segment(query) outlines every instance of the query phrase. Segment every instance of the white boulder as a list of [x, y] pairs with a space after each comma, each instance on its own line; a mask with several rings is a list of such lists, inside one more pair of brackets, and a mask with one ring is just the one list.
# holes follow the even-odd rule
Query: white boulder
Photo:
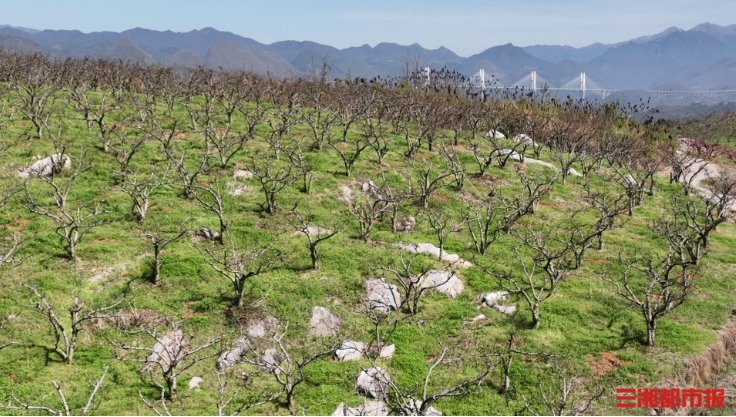
[[387, 313], [391, 310], [397, 310], [402, 303], [402, 296], [398, 290], [397, 286], [392, 284], [386, 283], [384, 278], [379, 278], [366, 281], [367, 296], [367, 300], [369, 308]]
[[191, 379], [188, 384], [188, 388], [191, 390], [199, 390], [200, 388], [200, 384], [204, 381], [203, 378], [195, 376], [196, 377], [191, 378]]
[[427, 416], [442, 416], [443, 414], [438, 410], [432, 406], [427, 407], [421, 415], [420, 413], [423, 402], [419, 400], [413, 399], [408, 402], [402, 405], [403, 409], [408, 412], [406, 415], [417, 416], [422, 415]]
[[249, 337], [254, 339], [266, 337], [267, 332], [271, 332], [275, 330], [280, 324], [279, 320], [272, 316], [268, 316], [268, 317], [262, 320], [258, 320], [251, 324], [246, 328], [246, 333]]
[[28, 167], [19, 171], [19, 176], [24, 179], [31, 176], [46, 177], [60, 173], [62, 169], [71, 169], [71, 160], [69, 156], [65, 154], [61, 154], [57, 153], [45, 158], [39, 159]]
[[279, 373], [280, 371], [279, 366], [284, 360], [281, 355], [277, 350], [273, 348], [268, 348], [264, 353], [260, 361], [260, 366], [264, 369], [269, 371]]
[[253, 178], [253, 174], [251, 171], [247, 170], [236, 170], [233, 175], [233, 179], [236, 180], [249, 180]]
[[245, 337], [239, 337], [233, 344], [232, 349], [222, 353], [216, 362], [216, 369], [223, 372], [230, 368], [239, 362], [244, 354], [247, 352], [250, 347], [249, 340]]
[[440, 257], [440, 249], [431, 243], [407, 244], [399, 243], [398, 247], [404, 250], [414, 253], [426, 253], [464, 268], [472, 267], [472, 263], [464, 260], [456, 254], [449, 254], [443, 250]]
[[398, 220], [396, 226], [396, 231], [401, 232], [408, 233], [413, 231], [416, 227], [416, 221], [413, 216], [409, 216]]
[[384, 399], [388, 392], [391, 379], [387, 371], [379, 367], [376, 367], [361, 371], [356, 382], [356, 390], [360, 393], [362, 393], [375, 399]]
[[357, 360], [361, 359], [363, 353], [365, 349], [365, 344], [361, 342], [349, 341], [343, 341], [339, 349], [335, 350], [335, 359], [341, 362], [344, 361]]
[[501, 139], [505, 138], [505, 136], [501, 131], [492, 129], [487, 133], [488, 137], [492, 138]]
[[438, 270], [431, 270], [423, 276], [419, 278], [419, 284], [420, 288], [425, 288], [432, 289], [446, 295], [451, 298], [455, 298], [464, 290], [464, 285], [458, 277], [450, 272]]
[[532, 138], [526, 134], [518, 134], [512, 138], [512, 141], [516, 143], [520, 143], [523, 145], [527, 146], [531, 146], [535, 144]]
[[383, 347], [380, 352], [379, 355], [380, 358], [387, 359], [392, 358], [393, 355], [395, 351], [395, 346], [396, 345], [392, 344]]
[[340, 320], [334, 313], [327, 309], [319, 306], [315, 306], [312, 311], [311, 317], [309, 323], [309, 331], [310, 335], [319, 337], [332, 336], [336, 335], [338, 333]]
[[343, 403], [340, 403], [337, 408], [332, 414], [332, 416], [388, 416], [389, 411], [385, 403], [381, 401], [363, 401], [365, 402], [357, 407], [349, 407]]

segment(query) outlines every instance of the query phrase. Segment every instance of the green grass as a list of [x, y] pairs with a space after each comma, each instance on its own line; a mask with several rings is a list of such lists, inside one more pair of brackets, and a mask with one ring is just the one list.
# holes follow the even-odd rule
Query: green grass
[[[125, 297], [126, 308], [151, 309], [178, 322], [199, 341], [226, 334], [226, 341], [211, 350], [223, 349], [240, 333], [227, 317], [234, 293], [229, 282], [210, 268], [188, 238], [166, 247], [160, 285], [152, 286], [146, 279], [152, 255], [144, 231], [174, 231], [190, 218], [188, 227], [217, 229], [217, 218], [183, 196], [179, 185], [164, 186], [152, 196], [152, 205], [143, 226], [132, 216], [130, 199], [113, 186], [114, 158], [101, 150], [95, 132], [67, 114], [59, 116], [70, 155], [77, 158], [86, 149], [85, 162], [93, 167], [77, 179], [69, 197], [69, 206], [106, 200], [112, 222], [89, 231], [78, 246], [79, 260], [73, 263], [62, 258], [64, 250], [51, 222], [27, 211], [21, 194], [14, 198], [0, 211], [0, 228], [22, 230], [23, 244], [19, 251], [20, 265], [0, 268], [0, 318], [4, 318], [0, 343], [10, 339], [21, 344], [0, 351], [0, 401], [7, 403], [11, 393], [28, 402], [61, 407], [50, 381], [60, 381], [71, 407], [77, 411], [85, 403], [89, 390], [86, 380], [95, 380], [107, 364], [112, 364], [94, 414], [152, 414], [137, 396], [139, 388], [149, 399], [158, 395], [155, 386], [138, 372], [138, 364], [115, 359], [109, 340], [132, 343], [137, 337], [109, 328], [98, 330], [90, 326], [81, 332], [73, 366], [64, 365], [52, 350], [55, 337], [47, 321], [29, 307], [29, 293], [19, 284], [28, 282], [44, 293], [64, 321], [73, 293], [93, 307]], [[531, 315], [522, 299], [513, 299], [520, 311], [510, 318], [485, 309], [488, 323], [473, 326], [467, 321], [479, 313], [471, 301], [480, 292], [500, 289], [498, 281], [475, 267], [458, 271], [466, 290], [457, 300], [431, 293], [422, 300], [418, 314], [401, 323], [389, 341], [397, 346], [394, 358], [376, 362], [388, 370], [400, 387], [415, 391], [444, 343], [453, 361], [436, 368], [429, 391], [472, 377], [482, 368], [474, 356], [500, 348], [511, 331], [516, 333], [522, 351], [551, 353], [591, 381], [585, 358], [612, 351], [627, 363], [603, 381], [611, 386], [651, 384], [675, 372], [717, 338], [717, 330], [727, 321], [734, 303], [736, 228], [731, 224], [720, 225], [689, 300], [659, 323], [656, 349], [648, 351], [642, 345], [646, 330], [640, 315], [626, 304], [599, 275], [616, 270], [618, 252], [661, 252], [665, 247], [653, 237], [646, 225], [662, 216], [671, 196], [682, 192], [679, 186], [660, 182], [658, 195], [647, 198], [623, 227], [606, 233], [606, 250], [588, 250], [583, 267], [565, 279], [556, 295], [542, 303], [540, 329], [529, 330]], [[255, 180], [242, 182], [250, 188], [241, 196], [224, 196], [226, 220], [233, 222], [228, 234], [237, 248], [251, 249], [275, 242], [287, 255], [287, 264], [248, 280], [248, 298], [259, 305], [261, 316], [272, 315], [289, 324], [288, 344], [315, 347], [328, 344], [307, 336], [307, 324], [314, 305], [326, 306], [342, 318], [340, 338], [369, 342], [372, 328], [360, 305], [367, 279], [376, 277], [387, 257], [396, 257], [395, 242], [438, 242], [420, 208], [408, 201], [399, 212], [417, 217], [418, 229], [410, 234], [393, 234], [385, 220], [374, 227], [369, 245], [357, 239], [358, 225], [345, 204], [337, 201], [337, 187], [349, 184], [357, 195], [361, 181], [377, 180], [382, 169], [393, 186], [400, 186], [412, 170], [402, 156], [405, 145], [397, 139], [379, 168], [371, 148], [361, 155], [350, 178], [345, 178], [341, 161], [331, 148], [306, 153], [317, 174], [310, 196], [299, 192], [297, 182], [278, 196], [279, 214], [270, 217], [258, 209], [264, 198]], [[498, 366], [470, 397], [445, 399], [434, 405], [445, 414], [511, 414], [523, 408], [522, 394], [538, 407], [536, 375], [546, 370], [547, 362], [535, 356], [517, 355], [511, 367], [511, 391], [507, 400], [497, 391], [503, 379]], [[330, 414], [341, 401], [355, 407], [362, 401], [353, 388], [361, 367], [371, 366], [369, 361], [338, 363], [324, 357], [306, 368], [305, 382], [296, 389], [296, 410], [310, 414]], [[214, 358], [198, 364], [179, 378], [180, 399], [172, 405], [172, 412], [194, 415], [216, 413]], [[557, 183], [536, 214], [522, 219], [534, 227], [551, 226], [582, 204], [580, 197], [586, 181], [596, 188], [616, 187], [597, 173], [587, 180], [570, 176], [567, 186]], [[493, 166], [483, 179], [468, 174], [462, 192], [446, 187], [431, 197], [430, 206], [459, 221], [463, 193], [488, 191], [487, 178], [505, 185], [503, 192], [513, 193], [518, 186], [512, 163], [503, 170]], [[309, 255], [304, 236], [294, 237], [283, 216], [298, 201], [300, 210], [314, 215], [313, 224], [329, 228], [345, 223], [343, 231], [319, 245], [321, 269], [309, 272]], [[515, 267], [514, 242], [508, 235], [499, 239], [484, 256], [477, 255], [466, 230], [449, 235], [445, 250], [498, 270]], [[15, 182], [13, 169], [30, 164], [32, 155], [50, 155], [54, 149], [49, 140], [30, 139], [13, 146], [2, 156], [0, 187]], [[132, 166], [145, 172], [153, 164], [164, 166], [159, 143], [150, 140], [133, 159]], [[226, 169], [201, 181], [218, 181], [224, 191], [235, 167], [244, 167], [260, 140], [250, 143]], [[178, 145], [189, 152], [202, 152], [201, 138], [184, 127]], [[22, 135], [30, 124], [18, 118], [4, 128], [3, 141]], [[128, 268], [92, 284], [89, 279], [102, 269], [127, 262]], [[47, 204], [47, 185], [34, 178], [28, 190]], [[188, 379], [196, 375], [205, 378], [205, 389], [195, 393], [186, 389]], [[595, 407], [596, 412], [616, 413], [614, 400], [608, 396]], [[245, 413], [285, 414], [289, 411], [269, 404]], [[467, 172], [476, 172], [474, 162], [461, 142], [461, 159]], [[441, 160], [423, 147], [418, 156], [439, 165]], [[186, 127], [185, 110], [178, 105], [173, 118]], [[543, 172], [543, 167], [527, 166], [527, 171]], [[295, 139], [298, 125], [285, 140]]]

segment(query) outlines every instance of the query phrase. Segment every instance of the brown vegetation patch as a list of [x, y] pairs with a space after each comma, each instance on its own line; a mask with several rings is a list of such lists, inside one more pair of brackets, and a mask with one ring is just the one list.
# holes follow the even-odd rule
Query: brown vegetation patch
[[450, 201], [450, 198], [444, 196], [438, 193], [432, 193], [431, 196], [432, 199], [437, 201], [446, 202]]
[[708, 347], [705, 352], [693, 359], [687, 366], [686, 382], [691, 385], [701, 387], [705, 386], [713, 374], [719, 371], [724, 361], [732, 354], [736, 352], [736, 322], [732, 318], [719, 332], [719, 339]]
[[538, 202], [540, 203], [539, 204], [543, 206], [547, 206], [552, 207], [559, 208], [559, 204], [548, 201], [542, 200]]
[[93, 243], [112, 243], [120, 241], [117, 239], [108, 238], [105, 238], [99, 237], [101, 238], [96, 238], [91, 241]]
[[610, 263], [610, 260], [604, 259], [590, 259], [585, 262], [587, 262], [591, 264], [597, 264], [595, 265], [602, 264], [606, 264]]
[[22, 232], [28, 225], [30, 225], [31, 221], [23, 218], [17, 217], [16, 218], [12, 218], [13, 222], [17, 224], [16, 226], [7, 226], [7, 229], [13, 232], [18, 233]]
[[586, 356], [586, 362], [593, 375], [599, 378], [603, 377], [623, 366], [629, 364], [629, 362], [624, 361], [617, 357], [615, 352], [603, 352], [600, 359], [599, 359], [592, 355]]
[[137, 309], [133, 308], [120, 311], [119, 313], [111, 317], [98, 319], [94, 320], [91, 326], [93, 330], [102, 330], [110, 326], [119, 329], [141, 328], [152, 329], [164, 325], [168, 323], [168, 319], [152, 309]]

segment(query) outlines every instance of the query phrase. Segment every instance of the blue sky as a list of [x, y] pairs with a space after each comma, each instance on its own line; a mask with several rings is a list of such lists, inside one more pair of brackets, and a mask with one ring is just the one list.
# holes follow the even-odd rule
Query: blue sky
[[400, 1], [374, 0], [357, 2], [346, 0], [301, 1], [153, 0], [29, 0], [19, 1], [3, 0], [1, 24], [42, 29], [77, 29], [85, 32], [106, 30], [119, 31], [136, 27], [160, 30], [187, 31], [209, 27], [231, 32], [266, 43], [282, 40], [311, 40], [340, 48], [385, 42], [404, 44], [418, 43], [427, 48], [447, 47], [462, 56], [468, 56], [493, 46], [510, 42], [519, 46], [538, 44], [565, 44], [579, 47], [595, 42], [611, 43], [660, 32], [672, 25], [687, 29], [704, 22], [728, 25], [736, 23], [736, 0], [514, 0]]

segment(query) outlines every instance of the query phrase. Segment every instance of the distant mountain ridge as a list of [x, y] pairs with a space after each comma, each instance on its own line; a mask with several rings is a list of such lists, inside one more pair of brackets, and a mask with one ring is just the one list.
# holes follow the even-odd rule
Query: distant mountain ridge
[[657, 34], [644, 36], [614, 44], [595, 43], [581, 48], [555, 45], [535, 45], [522, 48], [511, 44], [495, 46], [468, 57], [462, 57], [447, 48], [427, 49], [418, 44], [404, 45], [384, 42], [373, 46], [365, 45], [341, 49], [315, 42], [290, 40], [264, 44], [253, 39], [210, 28], [183, 32], [161, 31], [137, 28], [119, 32], [97, 32], [85, 33], [75, 30], [39, 30], [0, 25], [0, 47], [17, 51], [33, 52], [42, 51], [56, 57], [95, 57], [190, 67], [204, 65], [212, 68], [235, 69], [284, 75], [307, 73], [320, 70], [326, 62], [329, 76], [338, 77], [365, 77], [402, 75], [408, 61], [436, 68], [444, 67], [471, 76], [484, 69], [488, 77], [493, 76], [503, 85], [527, 85], [519, 82], [533, 70], [537, 71], [539, 88], [544, 81], [551, 88], [561, 87], [585, 72], [592, 85], [607, 89], [661, 89], [679, 85], [684, 89], [727, 89], [736, 88], [733, 72], [736, 59], [736, 24], [727, 26], [704, 23], [687, 30], [671, 27]]

